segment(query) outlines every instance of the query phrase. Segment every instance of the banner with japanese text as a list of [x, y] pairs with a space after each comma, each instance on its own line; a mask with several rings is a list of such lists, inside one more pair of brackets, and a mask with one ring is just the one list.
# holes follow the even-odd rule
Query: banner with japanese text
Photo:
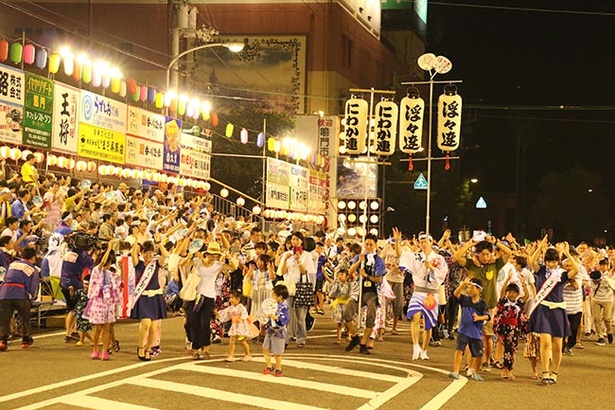
[[80, 91], [80, 108], [79, 113], [80, 123], [84, 123], [125, 135], [126, 134], [127, 112], [127, 105], [103, 96], [83, 90]]
[[101, 160], [120, 164], [124, 164], [125, 159], [126, 141], [125, 134], [111, 130], [98, 127], [84, 123], [79, 123], [79, 134], [78, 155], [83, 157]]
[[182, 121], [171, 117], [165, 117], [164, 136], [164, 144], [163, 169], [170, 172], [177, 173], [180, 171], [181, 137]]
[[210, 174], [211, 150], [212, 146], [211, 140], [201, 137], [201, 128], [183, 120], [182, 126], [181, 139], [180, 167], [179, 171], [181, 176], [202, 179], [210, 179]]
[[77, 130], [80, 95], [80, 90], [56, 81], [54, 85], [53, 121], [52, 130], [52, 138], [51, 143], [52, 149], [73, 154], [77, 152], [78, 145]]
[[126, 135], [126, 153], [125, 162], [126, 164], [140, 167], [151, 168], [155, 170], [161, 170], [163, 167], [163, 160], [164, 152], [163, 143], [155, 142], [130, 135]]
[[289, 208], [289, 186], [288, 186], [290, 170], [290, 164], [280, 160], [272, 158], [267, 158], [266, 198], [265, 203], [266, 207], [288, 210]]
[[307, 212], [308, 210], [309, 175], [308, 169], [298, 165], [290, 164], [289, 183], [290, 207], [289, 205], [290, 210], [296, 211]]
[[25, 73], [25, 95], [23, 133], [23, 144], [46, 149], [51, 148], [52, 123], [53, 103], [53, 92], [54, 90], [53, 81], [37, 75]]
[[127, 134], [138, 137], [143, 138], [160, 143], [164, 143], [164, 134], [165, 117], [159, 114], [153, 113], [137, 107], [128, 106], [128, 115]]
[[0, 138], [5, 142], [20, 144], [22, 143], [22, 137], [24, 110], [24, 72], [2, 65], [0, 65]]
[[327, 174], [316, 170], [309, 170], [309, 185], [308, 208], [310, 213], [317, 213], [321, 214], [326, 212], [328, 199]]

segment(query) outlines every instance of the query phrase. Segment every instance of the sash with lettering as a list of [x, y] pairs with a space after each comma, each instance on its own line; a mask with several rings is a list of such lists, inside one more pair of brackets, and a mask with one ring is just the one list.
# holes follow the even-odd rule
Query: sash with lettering
[[144, 272], [135, 288], [132, 293], [132, 302], [130, 306], [131, 310], [134, 307], [152, 278], [156, 270], [158, 258], [153, 258], [148, 264], [145, 268]]
[[542, 286], [537, 292], [532, 304], [527, 311], [527, 315], [530, 316], [538, 305], [553, 291], [557, 284], [561, 281], [562, 273], [566, 271], [561, 269], [557, 269], [552, 271], [545, 281]]
[[122, 281], [124, 284], [122, 291], [121, 317], [126, 318], [130, 316], [130, 311], [132, 306], [133, 294], [135, 287], [135, 272], [132, 260], [132, 256], [130, 254], [122, 256], [120, 261], [121, 265]]

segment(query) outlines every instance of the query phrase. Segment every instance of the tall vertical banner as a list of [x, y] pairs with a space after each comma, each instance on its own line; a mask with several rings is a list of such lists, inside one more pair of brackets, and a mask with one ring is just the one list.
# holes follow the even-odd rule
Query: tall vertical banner
[[23, 144], [40, 148], [51, 149], [52, 122], [53, 106], [53, 94], [54, 88], [53, 81], [43, 77], [28, 73], [25, 74], [25, 103], [23, 131]]
[[350, 154], [355, 155], [361, 154], [365, 148], [367, 135], [368, 115], [368, 102], [362, 99], [351, 98], [346, 102], [345, 109], [345, 132], [344, 139], [346, 151]]
[[316, 170], [310, 169], [309, 172], [309, 184], [308, 207], [309, 212], [312, 213], [322, 214], [326, 212], [328, 200], [327, 174]]
[[103, 160], [120, 164], [125, 164], [127, 108], [125, 104], [81, 89], [80, 96], [78, 156]]
[[425, 104], [423, 99], [419, 97], [414, 98], [410, 97], [404, 97], [400, 103], [399, 139], [399, 147], [402, 152], [409, 154], [413, 154], [419, 152], [422, 147], [422, 127], [424, 115], [424, 108]]
[[374, 129], [375, 139], [374, 143], [375, 153], [380, 156], [389, 156], [394, 153], [396, 145], [396, 140], [398, 116], [398, 106], [392, 101], [380, 101], [375, 108], [375, 120]]
[[289, 209], [290, 198], [289, 197], [289, 184], [290, 164], [280, 160], [272, 158], [267, 158], [267, 170], [266, 193], [265, 205], [270, 208]]
[[180, 170], [181, 150], [181, 137], [182, 121], [178, 119], [170, 117], [165, 117], [164, 151], [163, 164], [163, 170], [178, 174]]
[[56, 81], [54, 84], [53, 124], [52, 129], [52, 138], [51, 143], [52, 149], [73, 154], [77, 154], [78, 144], [78, 136], [77, 131], [80, 90], [63, 84]]
[[0, 64], [0, 139], [4, 142], [19, 144], [22, 142], [22, 136], [24, 109], [24, 76], [23, 72]]

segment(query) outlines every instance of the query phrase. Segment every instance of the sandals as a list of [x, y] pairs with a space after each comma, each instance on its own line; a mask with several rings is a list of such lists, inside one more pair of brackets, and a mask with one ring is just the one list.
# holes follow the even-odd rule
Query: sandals
[[341, 343], [341, 339], [337, 339], [337, 341], [335, 343], [336, 345], [340, 345]]
[[[140, 361], [151, 361], [151, 357], [149, 357], [149, 352], [145, 350], [145, 347], [137, 347], [137, 356]], [[143, 356], [139, 355], [139, 351], [142, 350], [144, 351], [144, 355]]]
[[542, 377], [540, 381], [540, 384], [543, 385], [547, 385], [551, 384], [550, 372], [546, 371], [543, 371], [542, 373]]
[[503, 364], [499, 361], [495, 361], [494, 365], [492, 366], [498, 369], [502, 369], [504, 368]]
[[555, 384], [557, 383], [557, 379], [558, 373], [556, 372], [551, 371], [550, 374], [550, 382], [551, 384]]

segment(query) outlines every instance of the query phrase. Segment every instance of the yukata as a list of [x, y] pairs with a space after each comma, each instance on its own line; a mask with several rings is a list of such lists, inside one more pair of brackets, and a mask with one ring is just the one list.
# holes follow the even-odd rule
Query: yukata
[[[425, 330], [429, 330], [438, 325], [439, 301], [439, 287], [444, 281], [448, 273], [448, 267], [444, 258], [439, 254], [432, 252], [426, 257], [423, 252], [416, 253], [412, 252], [404, 251], [400, 258], [400, 269], [411, 271], [414, 284], [414, 291], [410, 300], [406, 316], [410, 320], [416, 313], [422, 313], [425, 320]], [[433, 267], [433, 269], [428, 269], [424, 266], [427, 259]]]
[[529, 324], [527, 316], [523, 309], [523, 302], [519, 299], [513, 302], [504, 296], [497, 304], [493, 322], [494, 331], [504, 348], [503, 363], [503, 367], [508, 370], [512, 370], [518, 347], [519, 336], [523, 334], [527, 334], [529, 330]]
[[76, 326], [76, 330], [80, 332], [87, 332], [92, 329], [92, 325], [83, 315], [84, 312], [89, 300], [87, 296], [87, 292], [83, 289], [76, 290], [76, 297], [77, 301], [75, 307]]
[[[216, 287], [215, 310], [218, 312], [230, 306], [230, 299], [231, 283], [229, 278], [225, 274], [221, 272], [216, 279], [215, 287]], [[217, 336], [222, 338], [224, 333], [224, 326], [221, 320], [220, 320], [214, 316], [211, 321], [211, 332], [213, 337]]]

